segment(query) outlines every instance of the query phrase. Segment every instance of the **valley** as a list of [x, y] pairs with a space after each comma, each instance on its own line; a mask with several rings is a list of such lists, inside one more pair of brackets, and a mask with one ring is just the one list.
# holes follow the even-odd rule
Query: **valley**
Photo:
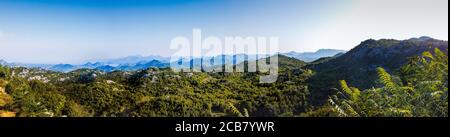
[[[146, 58], [142, 61], [127, 61], [134, 62], [127, 65], [123, 64], [111, 66], [114, 62], [106, 62], [88, 63], [78, 66], [67, 64], [54, 65], [47, 68], [37, 67], [25, 67], [15, 66], [3, 61], [0, 71], [0, 116], [37, 117], [302, 117], [377, 116], [448, 116], [448, 42], [427, 37], [421, 37], [404, 40], [383, 39], [379, 40], [366, 40], [348, 52], [338, 51], [320, 55], [306, 61], [297, 59], [304, 55], [284, 54], [277, 54], [279, 62], [278, 80], [274, 83], [259, 83], [259, 77], [265, 73], [257, 72], [235, 72], [231, 73], [195, 72], [175, 72], [169, 68], [167, 60]], [[248, 65], [249, 61], [265, 61], [268, 57], [242, 61], [233, 65]]]

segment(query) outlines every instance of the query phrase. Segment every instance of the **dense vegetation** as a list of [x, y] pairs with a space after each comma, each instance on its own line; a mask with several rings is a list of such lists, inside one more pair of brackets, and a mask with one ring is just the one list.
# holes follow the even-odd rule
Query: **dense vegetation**
[[[126, 117], [196, 117], [200, 116], [211, 117], [231, 116], [235, 117], [292, 116], [351, 116], [360, 117], [383, 116], [441, 116], [448, 117], [448, 50], [442, 50], [436, 49], [408, 59], [407, 63], [394, 70], [387, 71], [382, 67], [375, 68], [377, 78], [371, 88], [363, 88], [366, 86], [354, 86], [343, 79], [334, 81], [340, 85], [332, 88], [333, 92], [323, 92], [313, 89], [328, 88], [327, 85], [311, 85], [319, 83], [312, 78], [319, 76], [336, 75], [333, 71], [314, 70], [309, 66], [328, 62], [334, 60], [329, 58], [310, 63], [279, 55], [279, 75], [277, 83], [261, 84], [258, 79], [261, 73], [257, 72], [233, 73], [175, 72], [170, 69], [163, 69], [153, 68], [136, 71], [121, 71], [105, 72], [93, 69], [81, 69], [66, 73], [56, 72], [38, 69], [0, 67], [0, 116], [39, 117], [57, 117], [66, 116], [70, 117], [103, 116]], [[323, 97], [317, 99], [318, 94]]]
[[422, 57], [418, 57], [414, 59], [407, 65], [401, 69], [401, 75], [398, 80], [389, 74], [382, 68], [377, 69], [379, 80], [378, 80], [382, 85], [381, 87], [369, 89], [362, 91], [354, 87], [349, 87], [344, 80], [340, 81], [341, 88], [337, 95], [331, 96], [329, 100], [330, 104], [333, 108], [333, 112], [335, 112], [340, 116], [370, 116], [423, 116], [428, 117], [433, 116], [448, 117], [448, 56], [436, 48], [434, 57], [430, 52], [424, 52]]
[[338, 93], [332, 88], [340, 87], [339, 80], [345, 80], [349, 85], [363, 89], [369, 89], [373, 87], [378, 87], [382, 86], [378, 82], [378, 75], [377, 68], [380, 67], [384, 69], [390, 74], [398, 76], [401, 68], [410, 61], [410, 58], [414, 57], [421, 56], [422, 52], [428, 51], [432, 51], [436, 48], [444, 52], [448, 52], [448, 42], [427, 37], [421, 37], [404, 40], [399, 40], [387, 39], [375, 40], [371, 39], [361, 42], [361, 44], [344, 54], [338, 57], [329, 57], [320, 59], [308, 64], [306, 68], [314, 70], [316, 75], [313, 75], [307, 82], [311, 91], [317, 91], [315, 92], [311, 92], [311, 97], [315, 105], [322, 105], [326, 103], [329, 96]]
[[[0, 72], [3, 84], [5, 90], [3, 94], [10, 96], [14, 100], [3, 104], [2, 109], [17, 113], [17, 116], [134, 116], [152, 117], [157, 116], [286, 116], [293, 116], [305, 111], [308, 107], [307, 97], [309, 93], [304, 83], [307, 78], [313, 73], [309, 70], [293, 69], [283, 70], [283, 74], [279, 76], [279, 82], [271, 84], [260, 84], [258, 80], [260, 73], [192, 73], [174, 72], [170, 69], [160, 69], [154, 68], [133, 72], [114, 71], [109, 73], [88, 69], [82, 69], [67, 73], [51, 72], [37, 69], [15, 68], [2, 67]], [[281, 57], [282, 60], [289, 60], [293, 63], [291, 58]]]

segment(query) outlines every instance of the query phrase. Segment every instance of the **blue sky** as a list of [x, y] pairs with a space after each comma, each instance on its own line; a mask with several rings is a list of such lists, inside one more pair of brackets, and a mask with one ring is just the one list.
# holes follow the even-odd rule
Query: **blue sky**
[[428, 36], [444, 40], [448, 40], [448, 0], [313, 0], [145, 0], [9, 0], [0, 0], [0, 58], [12, 62], [37, 63], [81, 63], [86, 60], [122, 57], [132, 55], [155, 55], [170, 56], [174, 51], [169, 49], [170, 40], [177, 36], [191, 36], [192, 28], [201, 28], [203, 37], [210, 36], [224, 37], [229, 36], [275, 36], [280, 38], [280, 52], [295, 51], [301, 52], [308, 51], [314, 51], [321, 48], [328, 48], [349, 50], [364, 40], [371, 38], [378, 39], [383, 38], [406, 39], [413, 37]]

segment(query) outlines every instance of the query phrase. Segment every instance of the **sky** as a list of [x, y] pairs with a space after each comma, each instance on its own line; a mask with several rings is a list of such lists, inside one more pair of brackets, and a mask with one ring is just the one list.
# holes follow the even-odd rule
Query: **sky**
[[279, 52], [295, 51], [300, 52], [315, 51], [319, 49], [338, 49], [349, 50], [365, 40], [370, 38], [375, 39], [389, 38], [402, 40], [414, 37], [427, 36], [443, 40], [448, 40], [448, 0], [294, 0], [126, 0], [0, 0], [0, 58], [10, 62], [33, 63], [82, 63], [86, 60], [116, 58], [134, 55], [146, 56], [151, 55], [171, 56], [175, 51], [169, 48], [171, 40], [178, 36], [192, 37], [193, 28], [201, 29], [203, 37], [213, 36], [221, 38], [229, 36], [256, 37], [279, 37]]

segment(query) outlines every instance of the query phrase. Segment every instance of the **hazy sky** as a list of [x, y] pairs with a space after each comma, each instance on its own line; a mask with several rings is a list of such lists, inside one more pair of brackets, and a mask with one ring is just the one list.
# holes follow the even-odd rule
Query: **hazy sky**
[[376, 39], [384, 38], [405, 39], [422, 36], [429, 36], [439, 39], [448, 40], [448, 0], [442, 0], [146, 0], [63, 0], [0, 0], [0, 58], [12, 62], [37, 63], [80, 63], [85, 60], [100, 58], [115, 58], [132, 55], [157, 55], [170, 56], [174, 51], [169, 49], [170, 40], [177, 36], [191, 37], [193, 27], [202, 29], [203, 36], [216, 36], [221, 38], [227, 36], [275, 36], [280, 38], [280, 52], [294, 51], [303, 52], [326, 48], [349, 50], [364, 40], [371, 38]]

